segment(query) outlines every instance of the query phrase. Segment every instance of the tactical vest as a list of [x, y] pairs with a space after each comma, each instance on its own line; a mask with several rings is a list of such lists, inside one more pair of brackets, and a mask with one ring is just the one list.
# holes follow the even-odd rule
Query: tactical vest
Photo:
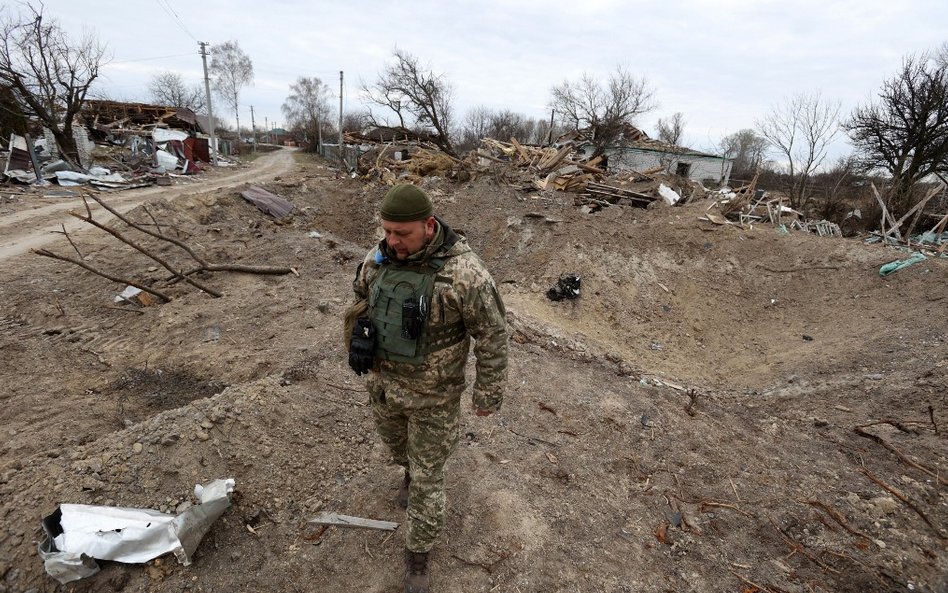
[[[382, 263], [369, 291], [369, 302], [370, 316], [376, 329], [376, 358], [411, 364], [422, 364], [428, 354], [438, 351], [463, 341], [467, 336], [463, 323], [434, 327], [429, 317], [437, 273], [444, 267], [447, 261], [447, 257], [433, 257], [421, 264], [398, 265], [390, 262]], [[418, 339], [411, 339], [403, 333], [403, 313], [406, 301], [415, 303], [423, 320], [423, 326]]]

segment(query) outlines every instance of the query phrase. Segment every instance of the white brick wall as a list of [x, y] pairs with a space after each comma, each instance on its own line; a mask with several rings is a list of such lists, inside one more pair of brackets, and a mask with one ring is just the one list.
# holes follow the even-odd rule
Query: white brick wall
[[[731, 168], [731, 161], [716, 157], [687, 154], [663, 153], [656, 151], [635, 149], [610, 149], [605, 152], [608, 157], [608, 167], [610, 171], [629, 170], [643, 171], [664, 165], [669, 173], [677, 173], [679, 162], [688, 165], [688, 178], [697, 181], [712, 179], [716, 183], [726, 183], [729, 177]], [[593, 147], [584, 147], [587, 157], [593, 152]]]

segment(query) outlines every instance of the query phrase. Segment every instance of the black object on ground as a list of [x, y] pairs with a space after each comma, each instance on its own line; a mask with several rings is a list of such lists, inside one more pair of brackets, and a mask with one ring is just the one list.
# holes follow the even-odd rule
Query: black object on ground
[[557, 301], [565, 299], [576, 299], [580, 294], [580, 289], [581, 283], [580, 276], [575, 274], [564, 274], [559, 279], [555, 285], [547, 291], [546, 295], [550, 300]]

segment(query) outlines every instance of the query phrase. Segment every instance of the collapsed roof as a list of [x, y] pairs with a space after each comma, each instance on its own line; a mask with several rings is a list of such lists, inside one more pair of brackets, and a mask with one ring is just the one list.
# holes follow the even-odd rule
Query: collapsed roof
[[[706, 157], [721, 159], [720, 156], [702, 152], [649, 137], [647, 133], [630, 124], [625, 124], [621, 133], [612, 148], [632, 149], [683, 155]], [[578, 146], [592, 141], [593, 133], [592, 128], [585, 128], [581, 130], [575, 130], [562, 135], [556, 140], [558, 145], [572, 140]]]
[[195, 114], [192, 109], [141, 103], [130, 103], [106, 100], [87, 100], [81, 113], [84, 124], [91, 130], [106, 133], [132, 128], [147, 128], [161, 126], [197, 132], [207, 132], [207, 117]]

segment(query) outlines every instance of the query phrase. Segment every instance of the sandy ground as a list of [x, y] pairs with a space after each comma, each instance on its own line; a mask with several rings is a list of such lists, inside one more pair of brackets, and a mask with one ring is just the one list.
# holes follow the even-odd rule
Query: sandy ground
[[[486, 419], [464, 412], [461, 446], [448, 465], [449, 528], [433, 556], [433, 591], [772, 592], [948, 591], [948, 446], [948, 260], [929, 260], [882, 279], [877, 267], [905, 254], [855, 240], [779, 234], [771, 227], [719, 227], [698, 220], [707, 204], [645, 210], [615, 207], [581, 215], [569, 194], [524, 193], [481, 179], [460, 185], [428, 180], [440, 214], [465, 235], [496, 277], [508, 308], [511, 348], [508, 394], [502, 411]], [[0, 431], [0, 591], [400, 591], [403, 533], [313, 528], [305, 520], [321, 510], [402, 522], [394, 500], [399, 476], [374, 432], [362, 383], [346, 366], [339, 331], [356, 264], [376, 239], [375, 208], [385, 188], [341, 177], [325, 164], [278, 153], [231, 178], [113, 197], [137, 220], [147, 220], [137, 205], [145, 202], [161, 224], [212, 261], [294, 267], [297, 275], [204, 274], [200, 279], [224, 294], [214, 299], [183, 283], [171, 284], [154, 263], [96, 230], [72, 234], [87, 260], [163, 288], [173, 301], [135, 311], [112, 303], [121, 286], [69, 265], [14, 250], [37, 237], [60, 254], [73, 252], [62, 236], [46, 234], [75, 203], [6, 203], [0, 213], [4, 276], [0, 322]], [[234, 505], [211, 529], [188, 568], [167, 557], [143, 566], [105, 563], [99, 575], [63, 587], [46, 575], [36, 552], [40, 519], [64, 501], [176, 510], [197, 483], [223, 477], [237, 480]], [[238, 197], [244, 182], [258, 183], [297, 205], [291, 220], [278, 224]], [[581, 298], [551, 303], [544, 292], [566, 272], [582, 274]], [[183, 266], [179, 249], [142, 241]]]

